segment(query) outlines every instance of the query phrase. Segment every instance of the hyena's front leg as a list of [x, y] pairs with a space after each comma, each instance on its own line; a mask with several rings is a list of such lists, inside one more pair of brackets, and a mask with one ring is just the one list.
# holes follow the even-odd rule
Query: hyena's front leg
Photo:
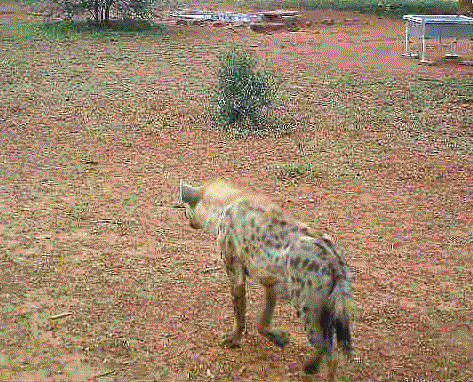
[[229, 273], [231, 285], [231, 292], [233, 299], [233, 304], [235, 319], [235, 327], [234, 331], [226, 334], [222, 343], [222, 345], [232, 348], [240, 346], [240, 341], [245, 328], [246, 310], [246, 278], [243, 267], [237, 266], [242, 269], [236, 270], [234, 269], [230, 270], [236, 273], [229, 272], [228, 267], [227, 268], [227, 272]]
[[279, 330], [270, 330], [271, 323], [276, 301], [276, 292], [273, 285], [265, 285], [266, 293], [266, 305], [262, 314], [258, 327], [258, 331], [261, 335], [265, 337], [277, 346], [282, 347], [286, 346], [289, 342], [290, 335], [286, 332]]

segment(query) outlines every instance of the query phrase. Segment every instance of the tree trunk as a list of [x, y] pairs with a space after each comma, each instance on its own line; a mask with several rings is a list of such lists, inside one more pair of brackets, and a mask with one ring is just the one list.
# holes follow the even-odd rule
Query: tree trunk
[[110, 10], [110, 5], [107, 5], [105, 9], [105, 24], [108, 24], [109, 20]]
[[97, 27], [99, 24], [99, 5], [97, 0], [96, 0], [94, 4], [94, 8], [95, 20]]
[[472, 0], [458, 0], [458, 9], [457, 13], [461, 15], [468, 15], [473, 13], [473, 7]]
[[105, 9], [105, 24], [108, 24], [110, 17], [110, 9], [114, 2], [114, 1], [107, 0], [106, 2]]

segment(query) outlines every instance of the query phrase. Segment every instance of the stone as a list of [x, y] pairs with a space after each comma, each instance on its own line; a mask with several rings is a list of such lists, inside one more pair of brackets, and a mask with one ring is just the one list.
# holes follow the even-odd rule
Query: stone
[[253, 31], [257, 33], [269, 33], [286, 28], [284, 23], [272, 23], [267, 22], [269, 23], [256, 23], [251, 25], [250, 28]]

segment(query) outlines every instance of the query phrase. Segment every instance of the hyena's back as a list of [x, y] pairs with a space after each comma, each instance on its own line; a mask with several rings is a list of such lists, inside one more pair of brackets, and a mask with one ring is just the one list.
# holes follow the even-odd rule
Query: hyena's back
[[260, 203], [260, 199], [255, 199], [251, 196], [238, 199], [224, 209], [219, 227], [219, 243], [226, 263], [241, 262], [249, 276], [265, 286], [274, 285], [280, 298], [293, 300], [300, 309], [301, 320], [313, 309], [315, 314], [323, 308], [343, 310], [342, 300], [350, 295], [352, 275], [343, 258], [328, 235], [318, 235], [305, 224], [298, 221], [283, 213], [280, 208], [271, 203]]

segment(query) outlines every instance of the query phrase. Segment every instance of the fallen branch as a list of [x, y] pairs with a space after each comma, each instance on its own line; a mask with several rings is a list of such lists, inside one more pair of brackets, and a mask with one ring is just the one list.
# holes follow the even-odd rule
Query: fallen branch
[[95, 375], [88, 380], [92, 380], [106, 376], [107, 376], [114, 373], [118, 371], [119, 370], [110, 370], [112, 371], [105, 372], [98, 374]]
[[73, 314], [72, 312], [63, 312], [49, 317], [51, 320], [55, 320], [61, 318], [69, 316]]

